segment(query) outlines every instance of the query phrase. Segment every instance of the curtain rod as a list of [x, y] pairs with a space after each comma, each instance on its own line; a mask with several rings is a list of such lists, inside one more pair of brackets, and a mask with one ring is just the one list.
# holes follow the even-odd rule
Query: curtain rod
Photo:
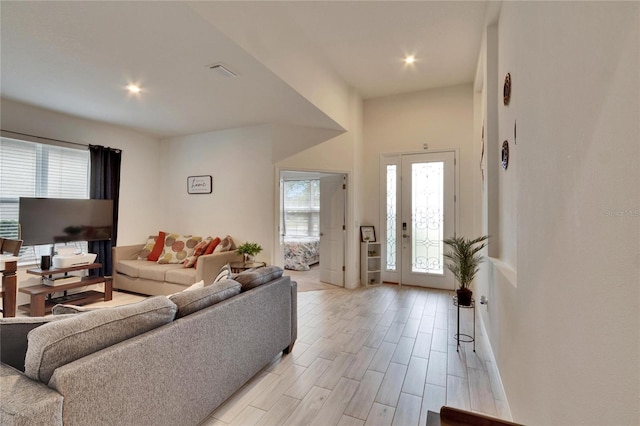
[[[85, 144], [81, 143], [65, 141], [56, 139], [38, 136], [17, 132], [12, 131], [3, 129], [0, 129], [2, 136], [6, 136], [3, 134], [7, 133], [20, 136], [25, 137], [47, 141], [54, 142], [62, 144], [71, 145], [81, 146], [89, 149], [89, 144]], [[11, 137], [7, 135], [6, 137]], [[37, 142], [36, 140], [32, 142]]]

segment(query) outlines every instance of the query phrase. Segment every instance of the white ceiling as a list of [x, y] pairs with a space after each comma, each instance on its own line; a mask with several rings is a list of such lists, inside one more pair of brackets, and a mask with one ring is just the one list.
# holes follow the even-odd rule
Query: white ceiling
[[[74, 115], [129, 127], [159, 137], [166, 137], [267, 123], [287, 124], [341, 130], [340, 126], [203, 17], [198, 11], [216, 4], [201, 2], [196, 9], [183, 2], [2, 2], [0, 6], [1, 20], [1, 93], [2, 97]], [[299, 37], [315, 46], [314, 53], [364, 98], [368, 98], [471, 82], [474, 76], [487, 4], [483, 1], [460, 2], [400, 1], [364, 2], [314, 2], [271, 2], [275, 13], [299, 29]], [[238, 78], [223, 78], [210, 71], [206, 66], [220, 61], [239, 74]], [[259, 3], [264, 8], [265, 2], [233, 2], [234, 13], [247, 15]], [[144, 91], [138, 96], [128, 95], [124, 87], [131, 82], [139, 83]], [[402, 63], [404, 54], [415, 54], [417, 63], [410, 67]], [[256, 29], [257, 34], [267, 34], [275, 29], [265, 25]]]

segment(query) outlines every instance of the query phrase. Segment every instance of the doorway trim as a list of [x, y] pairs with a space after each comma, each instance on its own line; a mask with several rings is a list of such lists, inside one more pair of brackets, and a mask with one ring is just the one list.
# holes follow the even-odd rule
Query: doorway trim
[[281, 199], [280, 186], [280, 178], [283, 171], [331, 174], [338, 174], [346, 176], [346, 188], [344, 213], [345, 217], [344, 265], [345, 266], [344, 277], [344, 288], [352, 289], [357, 287], [359, 282], [354, 272], [356, 269], [351, 266], [355, 264], [353, 257], [354, 249], [351, 244], [354, 239], [354, 218], [352, 213], [353, 209], [354, 197], [352, 173], [345, 170], [289, 167], [276, 165], [274, 177], [274, 221], [273, 264], [283, 268], [284, 266], [284, 259], [280, 251], [280, 239], [281, 235], [280, 224]]
[[[460, 196], [460, 190], [459, 167], [460, 156], [458, 148], [444, 148], [442, 149], [435, 149], [416, 151], [381, 153], [379, 159], [379, 219], [380, 239], [382, 242], [382, 281], [402, 285], [400, 270], [392, 271], [386, 271], [387, 234], [386, 223], [386, 210], [387, 206], [386, 201], [386, 166], [394, 157], [398, 158], [396, 164], [400, 165], [402, 157], [407, 155], [437, 153], [454, 152], [454, 170], [453, 174], [454, 184], [454, 200], [453, 229], [454, 235], [457, 235], [460, 221], [459, 215], [461, 210], [458, 208]], [[402, 201], [401, 190], [401, 175], [396, 183], [397, 205], [401, 205]], [[397, 250], [397, 257], [396, 264], [400, 266], [402, 261], [401, 257], [402, 255], [401, 250]], [[399, 234], [399, 229], [395, 232]]]

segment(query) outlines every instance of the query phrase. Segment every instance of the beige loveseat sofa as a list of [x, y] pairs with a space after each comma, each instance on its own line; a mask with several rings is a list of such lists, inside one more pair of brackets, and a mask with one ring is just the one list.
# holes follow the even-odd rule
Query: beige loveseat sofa
[[217, 274], [224, 265], [231, 262], [242, 261], [242, 256], [235, 251], [221, 252], [215, 252], [211, 254], [199, 256], [196, 267], [190, 268], [184, 268], [182, 264], [159, 264], [155, 262], [146, 260], [137, 260], [139, 255], [143, 248], [144, 244], [125, 246], [117, 246], [112, 249], [113, 259], [113, 288], [149, 295], [169, 295], [183, 290], [193, 284], [202, 280], [207, 284], [211, 283]]
[[0, 318], [2, 364], [0, 368], [0, 425], [137, 425], [192, 425], [196, 425], [283, 351], [289, 353], [297, 336], [297, 300], [296, 285], [289, 277], [276, 275], [261, 278], [252, 289], [229, 279], [198, 290], [187, 291], [170, 297], [156, 296], [135, 304], [81, 313], [40, 318]]

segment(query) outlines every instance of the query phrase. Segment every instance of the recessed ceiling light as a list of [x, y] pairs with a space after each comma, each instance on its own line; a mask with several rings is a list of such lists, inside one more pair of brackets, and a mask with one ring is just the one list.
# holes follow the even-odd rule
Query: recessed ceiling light
[[415, 61], [415, 57], [412, 55], [408, 55], [410, 56], [405, 57], [405, 63], [408, 64], [413, 64]]
[[137, 85], [133, 84], [129, 84], [128, 86], [127, 84], [127, 90], [131, 93], [132, 93], [136, 94], [141, 92], [141, 88]]

